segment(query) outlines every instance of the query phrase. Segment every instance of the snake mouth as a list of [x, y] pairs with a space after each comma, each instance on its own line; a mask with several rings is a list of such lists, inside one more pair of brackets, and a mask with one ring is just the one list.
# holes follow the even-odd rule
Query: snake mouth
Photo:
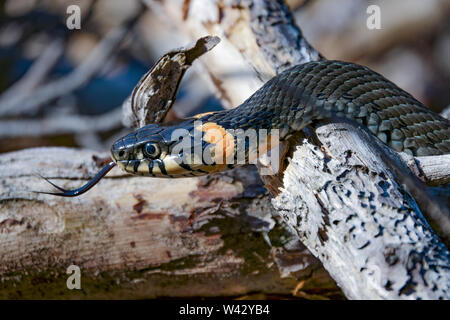
[[114, 160], [118, 167], [122, 170], [128, 173], [141, 175], [146, 174], [149, 172], [148, 167], [150, 161], [145, 159], [135, 159], [133, 160]]
[[132, 159], [128, 159], [114, 160], [121, 169], [126, 172], [132, 174], [143, 176], [166, 178], [180, 178], [204, 175], [215, 171], [220, 167], [212, 164], [209, 165], [202, 162], [198, 158], [186, 159], [180, 154], [164, 154], [163, 158], [151, 159], [146, 158]]
[[117, 165], [124, 171], [133, 174], [140, 175], [144, 175], [154, 177], [172, 178], [180, 176], [187, 176], [188, 171], [179, 164], [180, 163], [175, 157], [167, 156], [163, 159], [156, 159], [152, 160], [144, 158], [145, 159], [127, 160], [120, 160], [116, 161]]

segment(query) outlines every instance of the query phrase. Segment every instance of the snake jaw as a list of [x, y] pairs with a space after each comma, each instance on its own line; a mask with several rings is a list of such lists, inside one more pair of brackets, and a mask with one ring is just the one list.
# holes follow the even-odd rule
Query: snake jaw
[[53, 192], [31, 191], [35, 193], [47, 194], [66, 197], [73, 197], [81, 195], [88, 191], [102, 179], [116, 164], [115, 162], [111, 161], [104, 167], [87, 183], [81, 187], [77, 189], [71, 190], [60, 187], [55, 184], [48, 179], [38, 174], [37, 175], [62, 192]]

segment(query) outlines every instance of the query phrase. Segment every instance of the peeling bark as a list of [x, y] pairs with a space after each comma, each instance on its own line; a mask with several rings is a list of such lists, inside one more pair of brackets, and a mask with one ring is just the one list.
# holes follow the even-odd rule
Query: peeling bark
[[385, 165], [383, 160], [367, 142], [365, 135], [345, 125], [333, 124], [318, 128], [316, 132], [323, 145], [321, 149], [307, 141], [298, 147], [284, 175], [284, 187], [281, 192], [273, 201], [275, 208], [313, 254], [320, 259], [333, 278], [343, 290], [347, 298], [354, 299], [449, 299], [450, 274], [449, 269], [450, 253], [434, 232], [418, 208], [416, 203], [395, 180], [390, 168]]
[[186, 48], [177, 49], [164, 55], [142, 78], [135, 87], [129, 99], [126, 100], [123, 106], [124, 118], [124, 124], [129, 127], [139, 128], [151, 123], [161, 123], [164, 119], [175, 101], [181, 79], [186, 71], [198, 57], [215, 47], [220, 40], [218, 37], [210, 37], [206, 36], [197, 40], [194, 44]]

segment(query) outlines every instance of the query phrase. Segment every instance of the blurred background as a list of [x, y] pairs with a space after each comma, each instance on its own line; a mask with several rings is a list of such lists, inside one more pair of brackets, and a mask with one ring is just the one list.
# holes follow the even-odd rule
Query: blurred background
[[[136, 0], [67, 1], [63, 0], [7, 0], [0, 2], [0, 108], [0, 153], [37, 146], [62, 146], [81, 147], [96, 150], [108, 150], [113, 140], [129, 131], [122, 123], [121, 106], [143, 74], [167, 51], [187, 44], [166, 26], [157, 12], [153, 12]], [[436, 112], [441, 112], [450, 105], [450, 0], [386, 0], [382, 1], [354, 0], [289, 0], [285, 3], [290, 7], [307, 40], [327, 58], [350, 61], [365, 65], [384, 75]], [[183, 79], [177, 101], [169, 118], [181, 118], [201, 112], [222, 109], [220, 102], [210, 92], [200, 76], [190, 69]], [[366, 29], [367, 6], [375, 3], [381, 7], [381, 30]], [[81, 29], [69, 30], [66, 25], [68, 5], [77, 4], [81, 9]]]

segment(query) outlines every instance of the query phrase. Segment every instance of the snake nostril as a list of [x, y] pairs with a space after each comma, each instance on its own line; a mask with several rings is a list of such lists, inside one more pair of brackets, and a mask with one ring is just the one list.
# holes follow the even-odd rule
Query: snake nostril
[[123, 157], [125, 155], [125, 151], [124, 150], [120, 150], [122, 151], [119, 151], [118, 155], [120, 156], [118, 157]]

